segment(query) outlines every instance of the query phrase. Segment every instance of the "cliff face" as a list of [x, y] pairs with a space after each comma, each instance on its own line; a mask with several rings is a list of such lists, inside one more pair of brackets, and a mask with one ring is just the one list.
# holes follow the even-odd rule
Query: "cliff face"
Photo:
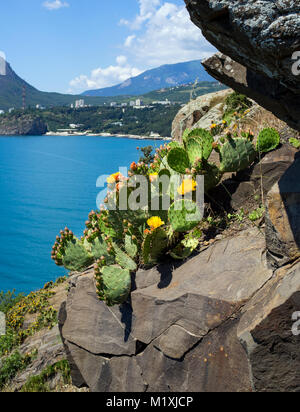
[[41, 118], [36, 117], [36, 118], [26, 115], [19, 117], [13, 117], [8, 119], [4, 118], [5, 119], [0, 119], [0, 135], [9, 136], [26, 135], [30, 136], [43, 135], [48, 131], [47, 126]]
[[236, 0], [185, 0], [192, 20], [202, 31], [205, 37], [222, 52], [204, 62], [204, 66], [211, 75], [229, 86], [247, 95], [255, 100], [262, 106], [271, 111], [278, 117], [289, 124], [293, 128], [300, 130], [300, 108], [299, 104], [300, 90], [300, 80], [295, 55], [300, 49], [299, 33], [300, 29], [300, 6], [298, 0], [263, 0], [258, 2], [254, 0], [243, 2]]

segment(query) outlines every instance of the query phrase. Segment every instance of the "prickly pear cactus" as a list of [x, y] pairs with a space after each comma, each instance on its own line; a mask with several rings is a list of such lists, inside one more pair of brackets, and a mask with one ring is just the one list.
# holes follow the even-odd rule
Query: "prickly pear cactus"
[[190, 162], [191, 165], [194, 165], [198, 159], [202, 160], [203, 158], [203, 147], [199, 142], [194, 139], [191, 138], [190, 140], [189, 138], [186, 144], [186, 148], [187, 152]]
[[107, 242], [105, 241], [104, 236], [99, 235], [99, 236], [93, 238], [89, 237], [89, 241], [85, 238], [83, 242], [84, 246], [89, 253], [93, 256], [94, 260], [95, 261], [99, 259], [103, 256], [111, 260], [111, 258], [107, 251], [107, 250], [109, 246]]
[[193, 150], [195, 153], [196, 146], [194, 142], [190, 144], [191, 141], [196, 141], [198, 145], [198, 153], [196, 157], [200, 158], [200, 160], [208, 160], [212, 152], [213, 148], [214, 139], [213, 137], [207, 130], [203, 129], [194, 129], [193, 131], [189, 133], [186, 143], [186, 147], [189, 153], [191, 149], [191, 147], [195, 148]]
[[148, 265], [149, 264], [153, 264], [158, 263], [160, 259], [165, 251], [168, 245], [168, 237], [165, 231], [161, 228], [157, 228], [157, 229], [150, 232], [146, 235], [142, 247], [142, 255], [144, 264]]
[[180, 200], [173, 203], [170, 208], [168, 213], [169, 215], [169, 220], [174, 231], [179, 232], [184, 232], [192, 230], [196, 226], [197, 226], [202, 219], [202, 214], [199, 208], [196, 203], [195, 203], [190, 200]]
[[124, 252], [114, 243], [112, 244], [115, 255], [115, 259], [116, 261], [122, 268], [127, 269], [130, 271], [136, 271], [137, 269], [137, 265], [133, 259], [132, 259]]
[[182, 260], [186, 259], [191, 256], [191, 255], [197, 248], [199, 244], [199, 239], [193, 238], [188, 238], [190, 239], [185, 239], [170, 252], [171, 257], [172, 257], [177, 260]]
[[187, 169], [189, 169], [191, 165], [190, 166], [190, 161], [187, 153], [185, 149], [181, 148], [173, 148], [175, 149], [171, 149], [167, 157], [167, 161], [169, 166], [170, 167], [176, 172], [181, 174], [185, 174]]
[[183, 134], [182, 136], [182, 140], [184, 144], [185, 144], [189, 136], [192, 131], [190, 129], [186, 129]]
[[251, 165], [254, 161], [257, 155], [255, 149], [253, 145], [250, 141], [246, 139], [239, 138], [237, 139], [231, 139], [222, 146], [220, 150], [220, 155], [221, 161], [220, 170], [222, 173], [231, 172], [236, 172], [241, 171], [245, 169]]
[[182, 146], [179, 142], [175, 141], [171, 141], [173, 142], [170, 142], [168, 146], [172, 149], [175, 148], [182, 148]]
[[276, 130], [272, 128], [266, 128], [259, 133], [257, 144], [257, 151], [261, 153], [266, 153], [270, 151], [274, 150], [279, 146], [280, 142], [280, 136], [277, 130]]
[[85, 247], [83, 242], [75, 237], [73, 233], [66, 228], [64, 232], [63, 230], [60, 237], [58, 236], [52, 250], [52, 258], [58, 266], [63, 266], [67, 269], [71, 271], [83, 271], [92, 264], [94, 260], [93, 256]]
[[128, 255], [133, 259], [137, 256], [139, 248], [138, 247], [138, 243], [135, 237], [134, 236], [126, 235], [125, 238], [125, 250]]
[[204, 181], [204, 189], [205, 193], [207, 193], [214, 188], [220, 183], [222, 176], [222, 174], [219, 169], [215, 164], [206, 163], [203, 169]]
[[109, 306], [119, 305], [124, 303], [128, 298], [131, 291], [131, 278], [130, 271], [126, 269], [123, 269], [118, 266], [109, 266], [99, 267], [99, 265], [95, 265], [95, 275], [97, 283], [97, 290], [99, 299], [105, 302]]

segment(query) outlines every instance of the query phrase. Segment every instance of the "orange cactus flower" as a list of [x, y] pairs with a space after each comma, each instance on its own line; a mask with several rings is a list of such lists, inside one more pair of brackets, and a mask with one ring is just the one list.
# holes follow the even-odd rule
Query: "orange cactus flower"
[[133, 162], [130, 167], [130, 168], [132, 171], [136, 171], [137, 169], [137, 164], [134, 162]]

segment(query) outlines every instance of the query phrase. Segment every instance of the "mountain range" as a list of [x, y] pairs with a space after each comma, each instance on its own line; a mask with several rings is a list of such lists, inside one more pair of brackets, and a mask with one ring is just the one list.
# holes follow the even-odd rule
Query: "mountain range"
[[86, 105], [98, 105], [109, 104], [113, 101], [120, 103], [127, 102], [133, 98], [134, 99], [138, 96], [148, 103], [154, 100], [161, 100], [164, 98], [181, 103], [186, 103], [189, 99], [190, 91], [193, 87], [192, 82], [199, 81], [198, 87], [199, 91], [198, 95], [210, 92], [210, 88], [214, 89], [217, 84], [214, 79], [205, 72], [199, 60], [171, 65], [165, 65], [155, 69], [149, 70], [138, 76], [127, 80], [126, 82], [116, 86], [99, 90], [86, 92], [82, 95], [75, 95], [45, 92], [39, 90], [34, 87], [17, 75], [11, 67], [9, 63], [5, 62], [6, 74], [4, 75], [0, 73], [0, 110], [7, 110], [12, 107], [17, 108], [21, 108], [23, 104], [23, 93], [25, 90], [26, 107], [40, 105], [45, 107], [64, 106], [69, 105], [79, 99], [84, 98]]
[[83, 96], [94, 96], [108, 97], [126, 95], [136, 96], [156, 90], [187, 84], [193, 82], [197, 79], [199, 82], [206, 81], [216, 81], [209, 75], [208, 75], [202, 65], [200, 60], [191, 61], [182, 63], [164, 65], [144, 72], [138, 76], [129, 79], [122, 83], [115, 86], [94, 90], [89, 90], [83, 93]]
[[[39, 105], [48, 107], [51, 106], [60, 106], [69, 105], [77, 99], [83, 98], [81, 96], [77, 96], [57, 93], [43, 92], [36, 89], [21, 78], [14, 72], [9, 63], [3, 62], [1, 68], [5, 63], [5, 75], [0, 75], [0, 109], [7, 110], [12, 107], [17, 108], [21, 108], [23, 104], [23, 90], [25, 90], [26, 96], [26, 106], [32, 106]], [[103, 104], [103, 100], [98, 98], [86, 98], [88, 104]]]

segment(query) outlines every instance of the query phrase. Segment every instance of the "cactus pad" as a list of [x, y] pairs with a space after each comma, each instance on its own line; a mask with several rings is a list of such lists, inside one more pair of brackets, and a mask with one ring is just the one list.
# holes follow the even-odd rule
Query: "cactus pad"
[[215, 164], [211, 164], [207, 163], [205, 166], [203, 173], [204, 177], [204, 189], [205, 193], [207, 193], [212, 189], [216, 187], [220, 182], [221, 180], [222, 174], [219, 169]]
[[202, 214], [199, 208], [195, 203], [190, 200], [181, 200], [174, 202], [171, 206], [169, 210], [169, 219], [171, 224], [174, 231], [179, 232], [184, 232], [192, 230], [196, 226], [198, 225], [202, 218]]
[[184, 239], [179, 245], [170, 252], [171, 257], [172, 257], [177, 260], [183, 260], [188, 258], [197, 248], [199, 244], [199, 240], [195, 238], [191, 238], [189, 239]]
[[158, 263], [160, 259], [165, 251], [168, 245], [168, 237], [166, 233], [162, 228], [159, 228], [153, 231], [152, 231], [146, 235], [142, 248], [143, 261], [145, 265]]
[[188, 155], [186, 151], [182, 148], [173, 148], [169, 153], [167, 157], [168, 165], [176, 172], [181, 174], [185, 174], [186, 170], [190, 168], [190, 163]]
[[71, 271], [77, 271], [79, 272], [84, 270], [91, 265], [94, 261], [93, 257], [86, 249], [83, 244], [80, 240], [74, 238], [73, 240], [68, 242], [65, 248], [64, 256], [63, 254], [62, 259], [62, 263], [65, 268]]
[[[194, 129], [189, 135], [187, 140], [186, 147], [188, 151], [190, 157], [191, 146], [193, 148], [194, 152], [196, 147], [195, 143], [190, 144], [190, 142], [194, 140], [198, 143], [198, 157], [202, 160], [208, 160], [212, 152], [213, 148], [214, 139], [213, 137], [207, 130], [203, 129]], [[200, 150], [199, 148], [200, 145]]]
[[97, 287], [99, 299], [103, 301], [109, 306], [119, 305], [124, 303], [128, 299], [131, 289], [131, 278], [129, 270], [123, 269], [117, 266], [106, 266], [100, 269], [95, 268], [95, 273], [97, 281]]
[[256, 157], [256, 152], [252, 143], [246, 139], [239, 138], [237, 139], [231, 139], [222, 146], [220, 150], [221, 164], [220, 169], [222, 173], [229, 172], [236, 172], [244, 170], [252, 164]]
[[130, 271], [135, 271], [137, 270], [137, 266], [135, 262], [124, 252], [114, 243], [113, 242], [113, 247], [115, 254], [115, 259], [116, 261], [121, 267]]

